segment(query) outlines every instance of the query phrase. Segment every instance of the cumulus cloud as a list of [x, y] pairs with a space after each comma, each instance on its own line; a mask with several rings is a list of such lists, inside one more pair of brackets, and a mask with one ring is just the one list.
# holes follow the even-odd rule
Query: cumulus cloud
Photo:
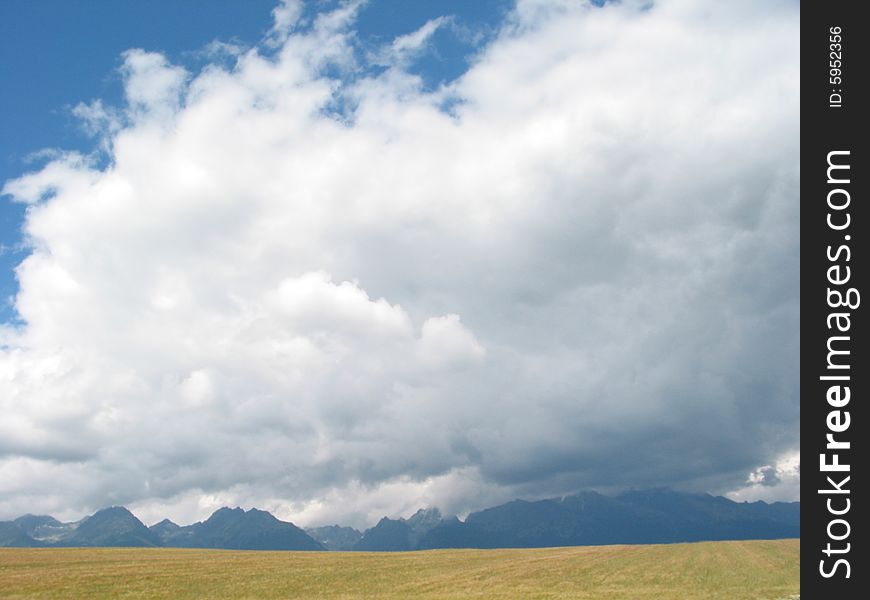
[[[798, 445], [798, 113], [798, 7], [794, 2], [702, 4], [673, 0], [648, 5], [522, 0], [464, 76], [431, 92], [401, 66], [369, 74], [352, 28], [359, 2], [305, 18], [299, 2], [283, 1], [264, 45], [241, 53], [232, 68], [212, 63], [194, 74], [154, 52], [131, 50], [122, 55], [127, 105], [113, 110], [94, 102], [77, 111], [86, 123], [106, 123], [108, 166], [69, 154], [4, 185], [3, 192], [29, 205], [24, 230], [32, 251], [16, 269], [20, 287], [15, 306], [24, 324], [0, 328], [0, 517], [36, 511], [71, 517], [108, 504], [127, 503], [148, 518], [199, 519], [221, 504], [259, 506], [307, 525], [346, 520], [359, 526], [430, 503], [460, 513], [512, 497], [664, 484], [720, 492], [738, 489], [750, 473]], [[386, 48], [420, 49], [437, 25], [432, 23]]]

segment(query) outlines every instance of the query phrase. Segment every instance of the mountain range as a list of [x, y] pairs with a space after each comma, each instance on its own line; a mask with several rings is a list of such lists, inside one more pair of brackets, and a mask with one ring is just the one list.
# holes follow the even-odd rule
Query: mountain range
[[517, 500], [469, 514], [463, 522], [454, 516], [445, 518], [437, 508], [422, 509], [406, 520], [385, 518], [366, 531], [335, 525], [304, 530], [258, 509], [221, 508], [204, 521], [181, 527], [166, 518], [148, 528], [124, 507], [109, 507], [74, 523], [63, 523], [49, 516], [26, 515], [12, 521], [0, 522], [0, 546], [14, 547], [131, 546], [154, 546], [264, 550], [408, 551], [417, 549], [533, 547], [660, 543], [722, 540], [791, 538], [800, 536], [800, 503], [736, 503], [727, 498], [662, 490], [629, 491], [612, 497], [590, 492], [536, 501]]
[[160, 547], [215, 548], [261, 550], [325, 550], [326, 548], [292, 523], [281, 521], [266, 511], [221, 508], [205, 521], [185, 526], [180, 526], [166, 519], [148, 528], [125, 507], [116, 506], [101, 510], [75, 523], [62, 523], [49, 516], [26, 515], [9, 522], [0, 522], [0, 546], [33, 547]]

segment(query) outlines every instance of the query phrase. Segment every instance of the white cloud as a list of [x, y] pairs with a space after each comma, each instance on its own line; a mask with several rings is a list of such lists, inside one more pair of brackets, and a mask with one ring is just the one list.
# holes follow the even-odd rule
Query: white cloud
[[30, 204], [35, 204], [41, 200], [49, 198], [61, 188], [68, 191], [75, 191], [80, 193], [88, 189], [96, 179], [98, 174], [88, 168], [88, 162], [86, 158], [74, 153], [68, 153], [60, 156], [38, 171], [23, 176], [5, 183], [1, 193], [11, 195], [14, 201]]
[[198, 369], [191, 372], [188, 377], [184, 379], [180, 386], [181, 397], [189, 404], [199, 406], [208, 404], [213, 401], [216, 392], [213, 378], [206, 369]]
[[437, 17], [439, 18], [429, 20], [415, 32], [397, 37], [391, 44], [392, 50], [397, 53], [414, 52], [420, 50], [429, 40], [434, 33], [448, 20], [447, 17]]
[[125, 94], [128, 104], [128, 114], [135, 119], [152, 118], [156, 120], [170, 119], [178, 112], [178, 105], [187, 73], [183, 68], [171, 65], [162, 54], [135, 49], [125, 51], [122, 72], [125, 78]]
[[355, 283], [346, 282], [336, 285], [330, 279], [329, 275], [323, 272], [305, 273], [299, 278], [288, 278], [281, 282], [276, 290], [268, 294], [267, 301], [273, 310], [292, 323], [294, 328], [329, 335], [339, 332], [350, 332], [376, 336], [410, 335], [412, 327], [409, 317], [399, 305], [392, 306], [382, 298], [376, 301], [371, 301], [365, 291]]
[[278, 4], [272, 11], [273, 25], [270, 30], [268, 39], [270, 44], [277, 45], [284, 43], [289, 35], [297, 26], [302, 16], [304, 6], [301, 0], [281, 0]]
[[459, 315], [450, 314], [440, 317], [429, 318], [425, 321], [422, 328], [422, 335], [417, 348], [423, 362], [430, 365], [447, 366], [454, 366], [464, 363], [477, 363], [485, 357], [485, 350], [475, 338], [473, 334], [462, 325]]
[[101, 100], [97, 99], [89, 103], [80, 102], [72, 109], [72, 113], [80, 122], [84, 131], [89, 135], [100, 138], [103, 143], [103, 150], [110, 151], [109, 143], [112, 135], [118, 132], [123, 126], [121, 114], [117, 110], [104, 106]]
[[[194, 520], [221, 503], [262, 506], [303, 523], [345, 516], [358, 524], [433, 502], [460, 512], [512, 496], [558, 494], [588, 487], [668, 485], [733, 491], [757, 465], [767, 465], [798, 443], [798, 6], [791, 4], [657, 2], [653, 7], [524, 1], [465, 77], [430, 95], [400, 68], [348, 82], [330, 78], [323, 72], [348, 72], [360, 59], [352, 27], [359, 2], [304, 20], [299, 3], [285, 2], [275, 10], [274, 55], [248, 50], [231, 70], [215, 64], [191, 74], [156, 53], [126, 52], [124, 126], [110, 133], [111, 164], [102, 170], [71, 154], [4, 185], [4, 192], [29, 205], [25, 230], [33, 251], [19, 266], [16, 307], [26, 325], [4, 328], [0, 342], [0, 517], [31, 511], [80, 514], [110, 503], [127, 503], [148, 516]], [[355, 107], [347, 120], [331, 114], [337, 97]], [[459, 100], [450, 115], [439, 109], [447, 99]]]
[[430, 45], [431, 39], [438, 29], [447, 24], [451, 23], [451, 18], [442, 16], [428, 21], [414, 32], [399, 36], [393, 40], [389, 46], [380, 48], [378, 52], [370, 54], [369, 59], [372, 63], [387, 66], [407, 67], [408, 62], [422, 54]]
[[762, 500], [767, 502], [800, 500], [800, 452], [788, 452], [779, 457], [774, 464], [762, 465], [749, 473], [744, 486], [728, 493], [728, 497], [735, 501], [741, 502], [746, 501], [751, 502]]

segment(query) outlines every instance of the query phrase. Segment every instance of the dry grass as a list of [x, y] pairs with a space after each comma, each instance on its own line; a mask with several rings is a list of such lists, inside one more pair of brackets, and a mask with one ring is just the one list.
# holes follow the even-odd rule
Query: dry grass
[[754, 600], [787, 598], [799, 593], [799, 540], [780, 540], [661, 545], [488, 550], [447, 550], [401, 553], [262, 552], [176, 549], [0, 549], [0, 598], [169, 598], [393, 599], [569, 599]]

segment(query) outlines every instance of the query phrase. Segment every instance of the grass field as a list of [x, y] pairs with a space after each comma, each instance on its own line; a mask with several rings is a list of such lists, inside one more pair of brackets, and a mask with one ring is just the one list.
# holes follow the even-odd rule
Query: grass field
[[735, 600], [788, 599], [799, 594], [799, 540], [780, 540], [661, 545], [585, 547], [513, 550], [446, 550], [400, 553], [265, 552], [175, 549], [0, 549], [0, 598], [194, 598], [415, 599], [590, 599]]

